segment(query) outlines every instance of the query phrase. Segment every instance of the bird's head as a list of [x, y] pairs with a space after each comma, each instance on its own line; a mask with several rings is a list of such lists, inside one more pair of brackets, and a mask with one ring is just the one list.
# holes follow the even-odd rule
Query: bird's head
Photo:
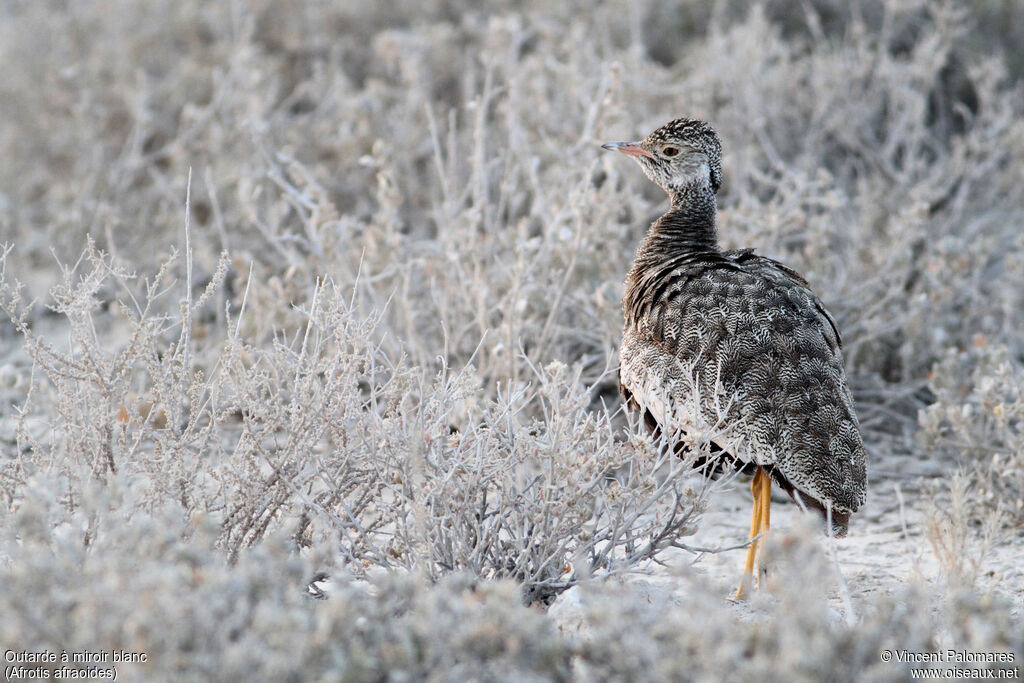
[[636, 159], [650, 179], [671, 195], [695, 184], [707, 183], [715, 193], [721, 184], [721, 145], [716, 133], [707, 123], [699, 120], [679, 118], [662, 126], [638, 142], [612, 142], [602, 145], [605, 149], [616, 150]]

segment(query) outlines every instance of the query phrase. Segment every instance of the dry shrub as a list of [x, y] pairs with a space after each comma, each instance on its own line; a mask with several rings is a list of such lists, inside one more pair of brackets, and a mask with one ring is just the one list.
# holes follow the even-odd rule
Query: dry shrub
[[[291, 540], [280, 534], [240, 553], [235, 564], [227, 565], [216, 545], [219, 529], [211, 516], [199, 515], [185, 521], [177, 505], [135, 514], [128, 520], [106, 513], [111, 505], [138, 505], [130, 488], [92, 486], [64, 527], [53, 529], [46, 507], [60, 505], [54, 492], [61, 480], [41, 477], [31, 481], [36, 495], [16, 512], [13, 528], [5, 531], [4, 591], [0, 603], [5, 615], [0, 631], [6, 648], [14, 651], [93, 652], [115, 649], [146, 654], [146, 663], [114, 665], [119, 678], [155, 680], [378, 680], [389, 677], [417, 680], [445, 671], [451, 679], [490, 678], [526, 680], [567, 679], [570, 652], [543, 614], [521, 605], [521, 592], [514, 582], [473, 583], [468, 577], [452, 576], [431, 587], [411, 576], [394, 574], [367, 582], [337, 581], [330, 601], [314, 601], [301, 587], [314, 576], [314, 567], [293, 552]], [[95, 514], [104, 517], [103, 531], [88, 548], [80, 541]]]
[[[350, 301], [329, 285], [317, 285], [304, 329], [280, 332], [270, 348], [255, 347], [239, 333], [249, 305], [243, 298], [237, 318], [226, 312], [227, 337], [218, 341], [196, 320], [222, 284], [222, 268], [195, 302], [186, 294], [176, 317], [152, 313], [166, 304], [165, 276], [174, 270], [172, 257], [136, 299], [130, 277], [90, 245], [78, 268], [67, 268], [64, 282], [53, 291], [54, 311], [65, 318], [71, 345], [64, 351], [33, 334], [15, 288], [4, 283], [4, 305], [24, 337], [26, 350], [44, 376], [57, 412], [44, 443], [20, 422], [16, 433], [20, 453], [8, 462], [8, 500], [17, 501], [26, 476], [45, 471], [67, 477], [72, 489], [68, 509], [75, 510], [74, 492], [89, 482], [132, 481], [150, 509], [177, 500], [185, 516], [214, 513], [223, 521], [219, 544], [234, 562], [241, 549], [259, 544], [268, 533], [288, 528], [299, 548], [332, 546], [339, 557], [325, 560], [360, 578], [372, 569], [411, 571], [435, 581], [451, 572], [467, 572], [480, 579], [514, 578], [523, 585], [525, 602], [546, 602], [580, 580], [635, 570], [693, 531], [708, 489], [688, 482], [694, 459], [705, 454], [717, 432], [709, 425], [688, 458], [680, 459], [663, 439], [655, 443], [633, 431], [631, 440], [617, 440], [609, 413], [589, 411], [591, 390], [562, 363], [534, 369], [533, 383], [509, 380], [494, 398], [485, 393], [473, 365], [433, 375], [386, 354], [374, 336], [379, 319], [359, 319]], [[99, 291], [131, 300], [104, 318], [113, 331], [129, 330], [131, 340], [114, 354], [96, 330]]]
[[969, 476], [970, 494], [964, 502], [968, 509], [963, 513], [973, 521], [983, 520], [995, 513], [1005, 515], [1005, 521], [1019, 528], [1024, 522], [1024, 369], [1005, 347], [990, 347], [980, 335], [969, 350], [949, 353], [935, 368], [928, 382], [936, 401], [921, 413], [919, 439], [923, 448], [938, 456], [955, 461]]
[[[136, 513], [129, 519], [105, 513], [113, 506], [136, 507], [141, 501], [129, 486], [87, 486], [76, 510], [64, 524], [54, 529], [48, 508], [59, 507], [60, 479], [36, 476], [29, 485], [33, 495], [13, 516], [13, 526], [5, 530], [0, 636], [11, 650], [82, 652], [113, 648], [147, 654], [147, 663], [116, 666], [119, 677], [168, 679], [299, 680], [319, 679], [365, 681], [386, 679], [493, 680], [722, 680], [750, 680], [778, 670], [790, 680], [909, 680], [909, 666], [879, 659], [882, 649], [933, 652], [951, 649], [1024, 655], [1024, 637], [1004, 603], [963, 589], [942, 600], [912, 585], [873, 599], [860, 622], [848, 626], [829, 609], [824, 599], [828, 570], [819, 545], [791, 537], [784, 540], [780, 578], [789, 577], [777, 598], [761, 598], [746, 615], [733, 609], [698, 577], [687, 573], [676, 576], [674, 597], [647, 602], [632, 584], [589, 583], [575, 589], [588, 632], [561, 631], [544, 613], [521, 605], [521, 588], [511, 581], [479, 581], [456, 573], [431, 586], [408, 574], [390, 573], [359, 582], [338, 574], [328, 600], [314, 600], [301, 589], [317, 570], [316, 563], [295, 553], [289, 535], [275, 533], [228, 565], [216, 545], [220, 526], [207, 514], [184, 519], [177, 505]], [[102, 532], [88, 548], [80, 542], [95, 515], [105, 516]], [[1010, 668], [997, 664], [960, 664], [959, 668]]]
[[[0, 237], [8, 243], [0, 300], [13, 323], [0, 329], [0, 489], [9, 514], [0, 516], [3, 634], [10, 647], [145, 647], [178, 678], [380, 678], [385, 675], [565, 679], [589, 668], [639, 680], [681, 675], [713, 680], [788, 669], [808, 678], [890, 678], [901, 673], [876, 661], [880, 647], [926, 648], [945, 643], [1021, 652], [1019, 624], [997, 598], [952, 590], [928, 602], [914, 591], [868, 600], [857, 623], [841, 625], [802, 587], [818, 579], [795, 568], [778, 588], [784, 604], [763, 608], [770, 627], [742, 621], [710, 594], [681, 606], [633, 604], [622, 586], [588, 579], [648, 570], [697, 523], [707, 489], [687, 490], [686, 467], [625, 423], [614, 386], [621, 281], [643, 229], [665, 200], [635, 169], [601, 153], [597, 143], [641, 135], [675, 115], [704, 116], [720, 131], [726, 150], [720, 231], [726, 246], [752, 246], [803, 271], [839, 320], [860, 415], [877, 471], [902, 473], [895, 458], [933, 458], [941, 473], [962, 465], [973, 485], [961, 491], [966, 512], [933, 533], [938, 553], [952, 559], [975, 547], [975, 522], [1000, 509], [1021, 524], [1019, 311], [1024, 307], [1021, 64], [1013, 22], [999, 22], [1000, 2], [850, 2], [677, 4], [610, 2], [594, 9], [533, 3], [146, 3], [106, 0], [95, 3], [9, 3], [0, 12], [0, 99], [11, 104], [0, 137]], [[607, 617], [590, 647], [558, 634], [521, 600], [543, 603], [579, 581]], [[307, 602], [304, 587], [326, 572], [335, 577], [334, 600]], [[977, 568], [949, 561], [946, 578], [969, 586]]]
[[[972, 506], [975, 510], [969, 495], [972, 482], [963, 473], [956, 473], [949, 484], [949, 501], [940, 495], [933, 498], [926, 528], [927, 537], [947, 583], [954, 587], [973, 587], [980, 576], [984, 565], [985, 556], [997, 540], [1002, 520], [1001, 514], [990, 512], [982, 521], [971, 519]], [[983, 526], [980, 534], [974, 533], [973, 525]]]

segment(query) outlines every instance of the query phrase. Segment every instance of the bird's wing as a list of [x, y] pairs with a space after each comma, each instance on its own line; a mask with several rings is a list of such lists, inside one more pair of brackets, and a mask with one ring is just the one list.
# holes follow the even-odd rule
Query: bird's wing
[[728, 421], [730, 397], [722, 390], [711, 392], [701, 391], [703, 369], [692, 359], [682, 359], [666, 350], [662, 344], [644, 336], [626, 332], [620, 351], [619, 388], [624, 402], [629, 409], [639, 412], [649, 430], [659, 435], [663, 434], [671, 440], [685, 436], [695, 445], [708, 441], [713, 452], [725, 451], [742, 462], [752, 461], [752, 455], [742, 444], [741, 435], [734, 429], [728, 428], [736, 421]]
[[[771, 260], [745, 252], [728, 258], [729, 264], [702, 263], [663, 273], [661, 283], [633, 283], [626, 294], [627, 326], [620, 355], [622, 383], [636, 401], [664, 420], [686, 419], [705, 424], [720, 421], [721, 408], [728, 407], [724, 424], [732, 434], [735, 458], [773, 466], [800, 490], [842, 509], [855, 510], [864, 498], [865, 453], [843, 369], [839, 336], [833, 321], [801, 276]], [[646, 297], [646, 302], [631, 301], [630, 295]], [[643, 315], [630, 319], [630, 307]]]
[[809, 295], [815, 309], [822, 319], [827, 322], [835, 339], [836, 349], [842, 349], [842, 337], [836, 321], [820, 300], [811, 289], [806, 279], [797, 271], [774, 259], [755, 254], [753, 249], [748, 248], [727, 253], [731, 255], [735, 262], [745, 267], [760, 270], [766, 269], [774, 272], [777, 276], [781, 276], [789, 279], [793, 286], [803, 288]]

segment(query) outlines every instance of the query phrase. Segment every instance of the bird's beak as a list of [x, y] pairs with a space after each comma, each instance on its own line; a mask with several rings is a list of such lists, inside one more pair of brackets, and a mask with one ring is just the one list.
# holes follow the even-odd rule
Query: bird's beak
[[637, 157], [642, 156], [654, 159], [651, 153], [639, 146], [638, 142], [610, 142], [602, 145], [603, 149], [618, 151], [629, 156]]

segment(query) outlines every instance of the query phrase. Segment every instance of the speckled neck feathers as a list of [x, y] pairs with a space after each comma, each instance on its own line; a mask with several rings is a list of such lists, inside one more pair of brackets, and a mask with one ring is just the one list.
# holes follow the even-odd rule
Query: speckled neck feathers
[[659, 294], [659, 289], [669, 274], [683, 268], [693, 267], [699, 269], [702, 264], [730, 267], [732, 263], [721, 256], [716, 227], [717, 206], [714, 192], [708, 180], [704, 177], [670, 193], [671, 201], [669, 210], [652, 224], [638, 251], [632, 267], [627, 277], [624, 304], [628, 324], [634, 324], [647, 313]]
[[651, 225], [647, 237], [641, 249], [641, 256], [650, 251], [650, 256], [671, 255], [680, 252], [694, 253], [719, 251], [716, 223], [717, 206], [715, 196], [707, 179], [700, 179], [671, 193], [671, 202], [669, 210]]

